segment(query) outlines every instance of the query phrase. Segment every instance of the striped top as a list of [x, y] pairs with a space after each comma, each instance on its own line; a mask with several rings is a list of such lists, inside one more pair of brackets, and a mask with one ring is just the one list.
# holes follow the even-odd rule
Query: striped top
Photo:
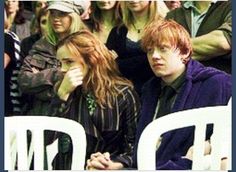
[[[89, 114], [88, 103], [86, 100], [86, 95], [84, 95], [79, 87], [72, 93], [66, 103], [61, 103], [63, 102], [58, 100], [57, 104], [60, 102], [61, 108], [56, 108], [55, 104], [56, 100], [53, 104], [52, 102], [52, 107], [54, 107], [54, 114], [61, 114], [61, 116], [75, 120], [82, 124], [86, 132], [87, 140], [87, 148], [86, 159], [88, 159], [92, 153], [99, 152], [103, 153], [106, 152], [110, 152], [112, 161], [120, 162], [126, 167], [130, 167], [132, 163], [132, 159], [131, 157], [135, 140], [136, 130], [140, 109], [140, 104], [138, 96], [136, 92], [126, 86], [121, 86], [120, 88], [121, 94], [116, 97], [116, 100], [112, 109], [107, 107], [103, 109], [97, 105], [95, 109], [93, 114]], [[60, 162], [61, 165], [66, 162]], [[64, 141], [63, 144], [69, 143]], [[65, 134], [63, 137], [65, 138]]]
[[22, 62], [21, 60], [20, 53], [20, 41], [18, 37], [15, 33], [9, 31], [9, 32], [4, 33], [9, 36], [7, 36], [4, 38], [9, 40], [4, 40], [6, 41], [11, 41], [8, 39], [14, 39], [10, 42], [14, 42], [12, 43], [15, 44], [8, 47], [7, 46], [11, 43], [9, 42], [5, 44], [7, 44], [5, 47], [5, 53], [6, 53], [10, 56], [11, 60], [10, 64], [8, 65], [4, 71], [5, 73], [5, 83], [9, 83], [5, 87], [6, 91], [5, 94], [9, 94], [10, 95], [5, 95], [5, 99], [9, 99], [10, 100], [5, 100], [5, 111], [6, 115], [13, 115], [20, 114], [21, 112], [21, 100], [20, 102], [21, 95], [18, 84], [17, 79]]

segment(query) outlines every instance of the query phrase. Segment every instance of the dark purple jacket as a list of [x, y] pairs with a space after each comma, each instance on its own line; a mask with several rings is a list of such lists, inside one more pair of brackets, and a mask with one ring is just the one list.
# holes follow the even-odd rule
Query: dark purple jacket
[[[173, 107], [172, 112], [189, 109], [201, 107], [213, 106], [220, 105], [226, 105], [231, 97], [232, 92], [232, 88], [231, 75], [211, 67], [205, 67], [197, 61], [190, 60], [187, 66], [186, 76], [186, 80], [179, 93], [177, 97]], [[156, 169], [168, 169], [172, 170], [181, 169], [191, 169], [191, 162], [185, 159], [181, 159], [181, 156], [184, 156], [187, 152], [189, 148], [193, 143], [193, 127], [187, 127], [189, 128], [180, 129], [168, 132], [163, 135], [162, 142], [157, 152], [157, 160]], [[137, 144], [140, 136], [145, 127], [152, 121], [154, 113], [160, 93], [160, 78], [155, 77], [148, 81], [145, 85], [143, 89], [142, 96], [142, 103], [141, 118], [140, 116], [137, 132], [136, 151], [137, 149]], [[209, 139], [212, 132], [212, 126], [208, 127], [206, 139]], [[134, 156], [134, 162], [136, 162], [136, 153]], [[134, 163], [134, 167], [138, 166]]]

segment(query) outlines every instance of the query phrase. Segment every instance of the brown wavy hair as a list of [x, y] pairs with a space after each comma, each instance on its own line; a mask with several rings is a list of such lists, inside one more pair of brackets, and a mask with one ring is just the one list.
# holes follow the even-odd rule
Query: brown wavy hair
[[114, 59], [114, 55], [108, 50], [106, 46], [89, 31], [85, 30], [81, 30], [81, 31], [74, 33], [63, 39], [58, 43], [56, 48], [57, 50], [64, 45], [73, 55], [81, 57], [85, 60], [84, 61], [88, 67], [88, 72], [83, 80], [82, 88], [85, 93], [91, 92], [95, 97], [97, 103], [102, 107], [108, 105], [108, 107], [112, 108], [114, 104], [116, 97], [121, 93], [120, 86], [127, 86], [133, 89], [133, 86], [130, 81], [122, 77], [118, 69], [118, 67]]

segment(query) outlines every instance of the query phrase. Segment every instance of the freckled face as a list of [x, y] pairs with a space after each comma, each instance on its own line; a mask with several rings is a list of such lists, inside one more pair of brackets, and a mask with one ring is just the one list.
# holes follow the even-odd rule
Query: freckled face
[[88, 67], [83, 58], [81, 55], [77, 56], [73, 54], [69, 51], [67, 47], [63, 46], [57, 50], [57, 51], [56, 55], [58, 59], [61, 63], [61, 71], [66, 73], [69, 70], [73, 68], [80, 68], [83, 74], [83, 77], [85, 77], [88, 72]]
[[183, 66], [184, 65], [181, 59], [182, 57], [179, 50], [172, 47], [164, 44], [158, 47], [149, 48], [147, 54], [149, 63], [155, 75], [159, 77], [166, 78], [172, 78]]

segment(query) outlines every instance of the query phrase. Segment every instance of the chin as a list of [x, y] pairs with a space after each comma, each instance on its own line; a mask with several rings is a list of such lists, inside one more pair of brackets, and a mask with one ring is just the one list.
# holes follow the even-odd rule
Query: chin
[[159, 73], [155, 72], [154, 74], [158, 77], [161, 77], [166, 76], [162, 73], [158, 72]]

